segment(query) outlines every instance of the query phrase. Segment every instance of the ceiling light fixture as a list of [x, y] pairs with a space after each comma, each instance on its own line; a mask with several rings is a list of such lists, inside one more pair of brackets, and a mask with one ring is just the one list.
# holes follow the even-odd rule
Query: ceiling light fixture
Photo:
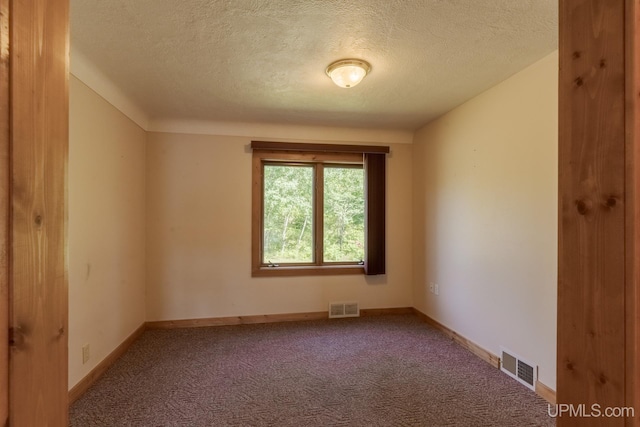
[[350, 88], [359, 84], [362, 80], [371, 70], [371, 65], [365, 61], [357, 59], [344, 59], [332, 63], [326, 68], [326, 73], [337, 86], [344, 88]]

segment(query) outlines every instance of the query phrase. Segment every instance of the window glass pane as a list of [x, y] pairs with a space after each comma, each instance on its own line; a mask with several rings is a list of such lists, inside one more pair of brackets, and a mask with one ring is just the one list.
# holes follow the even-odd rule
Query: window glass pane
[[324, 262], [352, 262], [364, 260], [365, 243], [364, 222], [364, 178], [363, 169], [358, 167], [345, 167], [325, 166], [324, 171]]
[[263, 263], [309, 263], [313, 261], [313, 166], [295, 165], [268, 165], [264, 166], [264, 206]]

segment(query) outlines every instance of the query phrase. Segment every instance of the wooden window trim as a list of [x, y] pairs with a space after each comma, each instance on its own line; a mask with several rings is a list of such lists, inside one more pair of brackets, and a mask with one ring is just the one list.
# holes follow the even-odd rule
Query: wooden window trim
[[350, 265], [346, 266], [338, 265], [329, 265], [315, 266], [281, 266], [273, 268], [259, 266], [252, 271], [252, 277], [279, 277], [302, 276], [344, 275], [361, 275], [365, 273], [364, 267]]
[[254, 150], [282, 151], [309, 152], [320, 153], [324, 152], [329, 153], [353, 153], [357, 154], [374, 153], [383, 153], [387, 154], [391, 151], [388, 146], [349, 145], [335, 144], [319, 144], [297, 143], [289, 143], [265, 141], [251, 141], [251, 148]]
[[[314, 258], [314, 262], [318, 263], [320, 260], [324, 261], [324, 214], [324, 168], [316, 168], [315, 172], [314, 193], [314, 225], [315, 231], [313, 244], [315, 249]], [[322, 265], [318, 265], [319, 269], [323, 267]]]
[[[383, 246], [373, 251], [366, 249], [365, 257], [373, 253], [377, 260], [372, 264], [365, 259], [365, 266], [352, 263], [329, 263], [315, 264], [322, 259], [324, 238], [322, 228], [323, 202], [322, 185], [315, 185], [314, 192], [315, 201], [314, 206], [315, 233], [314, 250], [314, 264], [288, 264], [276, 267], [264, 265], [262, 252], [263, 224], [263, 196], [264, 192], [263, 163], [325, 163], [329, 167], [333, 165], [359, 165], [364, 169], [366, 182], [367, 170], [367, 154], [373, 154], [384, 158], [390, 147], [374, 146], [352, 146], [348, 145], [284, 143], [253, 141], [251, 146], [253, 150], [252, 167], [252, 277], [310, 276], [368, 274], [385, 274], [384, 265], [384, 214], [382, 218], [382, 237], [371, 239], [369, 230], [365, 230], [365, 239]], [[383, 166], [382, 173], [382, 184], [377, 179], [376, 186], [382, 185], [382, 207], [384, 213], [385, 183]], [[323, 179], [323, 168], [319, 168], [315, 174], [315, 180]], [[365, 199], [371, 198], [370, 185], [365, 190]], [[376, 227], [379, 233], [380, 228], [379, 223]], [[370, 205], [366, 199], [366, 206]], [[369, 214], [365, 213], [368, 219]]]

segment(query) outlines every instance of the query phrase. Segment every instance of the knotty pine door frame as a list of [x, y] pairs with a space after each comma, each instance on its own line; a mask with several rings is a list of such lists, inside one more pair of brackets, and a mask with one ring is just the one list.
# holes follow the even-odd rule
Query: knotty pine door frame
[[578, 408], [583, 404], [589, 416], [593, 404], [604, 410], [609, 407], [634, 407], [636, 417], [602, 418], [568, 416], [558, 417], [557, 426], [640, 426], [640, 418], [640, 316], [640, 89], [639, 58], [640, 0], [560, 0], [559, 77], [559, 194], [557, 402]]
[[9, 96], [9, 0], [0, 0], [0, 426], [8, 426], [9, 406], [9, 266], [8, 262], [9, 242], [9, 171], [10, 159], [9, 142], [10, 134], [9, 129], [10, 111]]
[[625, 83], [626, 117], [625, 127], [626, 133], [626, 195], [627, 201], [626, 208], [625, 239], [626, 257], [625, 261], [626, 271], [625, 285], [626, 343], [626, 369], [625, 395], [626, 403], [635, 405], [636, 421], [628, 422], [629, 426], [640, 427], [640, 0], [626, 0], [626, 25], [625, 29], [626, 43], [625, 59], [626, 69]]
[[1, 347], [0, 366], [0, 425], [23, 426], [67, 427], [68, 423], [68, 355], [67, 224], [68, 99], [69, 49], [69, 0], [0, 0], [0, 43], [2, 50], [0, 85], [0, 214], [0, 333]]

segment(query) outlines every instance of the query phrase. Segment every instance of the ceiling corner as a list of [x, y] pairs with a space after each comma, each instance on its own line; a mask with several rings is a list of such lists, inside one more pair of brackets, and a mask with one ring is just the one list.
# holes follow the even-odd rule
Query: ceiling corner
[[70, 56], [70, 73], [77, 78], [121, 112], [144, 130], [148, 132], [150, 123], [150, 116], [145, 112], [134, 102], [126, 95], [89, 60], [82, 53], [72, 46]]

